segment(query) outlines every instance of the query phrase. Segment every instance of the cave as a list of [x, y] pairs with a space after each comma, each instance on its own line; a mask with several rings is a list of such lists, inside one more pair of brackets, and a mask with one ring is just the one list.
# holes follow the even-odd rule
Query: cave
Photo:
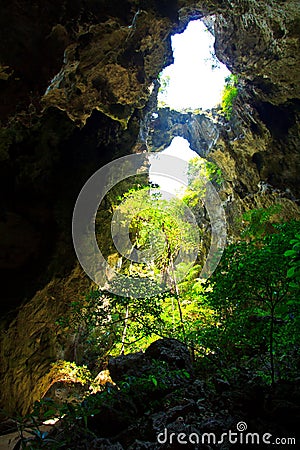
[[[176, 137], [186, 139], [195, 153], [222, 172], [221, 183], [212, 182], [226, 216], [228, 243], [238, 242], [241, 237], [239, 217], [250, 211], [279, 206], [283, 220], [299, 220], [300, 185], [299, 180], [299, 36], [300, 8], [296, 1], [231, 0], [190, 1], [125, 0], [121, 8], [118, 1], [94, 0], [28, 2], [14, 0], [2, 8], [1, 18], [0, 63], [0, 175], [1, 190], [0, 211], [1, 320], [1, 382], [0, 405], [3, 411], [3, 431], [9, 418], [31, 413], [35, 401], [42, 399], [56, 383], [77, 382], [62, 369], [55, 370], [55, 364], [63, 360], [73, 364], [75, 337], [63, 332], [59, 322], [85, 294], [95, 287], [78, 262], [72, 239], [72, 219], [75, 203], [82, 188], [95, 172], [120, 158], [165, 150]], [[188, 24], [200, 20], [213, 32], [215, 57], [237, 78], [237, 94], [230, 105], [230, 112], [224, 113], [221, 106], [180, 110], [158, 103], [161, 72], [173, 63], [171, 38], [187, 29]], [[299, 383], [274, 387], [279, 404], [267, 410], [268, 396], [259, 384], [251, 386], [245, 395], [236, 399], [247, 420], [254, 420], [260, 407], [275, 425], [282, 420], [281, 432], [286, 436], [296, 434], [294, 426], [299, 415], [299, 405], [289, 402], [292, 397], [299, 399]], [[107, 232], [114, 197], [107, 197], [101, 205], [98, 221], [103, 248], [112, 268], [120, 264]], [[175, 345], [171, 338], [169, 350], [163, 349], [164, 358], [173, 370], [190, 370], [186, 355], [177, 365]], [[133, 365], [149, 367], [149, 358], [161, 359], [154, 342], [142, 355], [132, 354]], [[126, 398], [128, 414], [114, 418], [122, 431], [131, 426], [130, 411], [136, 419], [140, 411]], [[218, 378], [215, 391], [224, 399], [229, 388], [226, 380]], [[135, 441], [122, 437], [122, 448], [147, 448], [130, 446]], [[185, 416], [194, 406], [182, 406], [178, 417]], [[153, 441], [153, 429], [145, 438], [137, 434], [136, 440]], [[203, 233], [211, 233], [204, 210]], [[170, 362], [166, 355], [173, 350], [175, 360]], [[200, 399], [200, 383], [193, 385]], [[169, 402], [175, 413], [176, 404], [170, 396]], [[284, 415], [295, 419], [289, 424]], [[124, 361], [124, 372], [131, 373]], [[254, 319], [247, 324], [264, 322]], [[103, 415], [113, 413], [109, 407]], [[285, 388], [289, 401], [285, 401]]]
[[225, 83], [225, 79], [230, 76], [230, 72], [225, 65], [218, 60], [214, 52], [214, 37], [213, 35], [214, 17], [205, 17], [204, 22], [198, 19], [190, 21], [184, 31], [171, 37], [174, 63], [163, 70], [159, 75], [160, 84], [165, 88], [160, 88], [158, 94], [158, 105], [162, 105], [179, 111], [190, 110], [194, 111], [198, 109], [209, 110], [216, 107], [221, 104], [221, 98]]

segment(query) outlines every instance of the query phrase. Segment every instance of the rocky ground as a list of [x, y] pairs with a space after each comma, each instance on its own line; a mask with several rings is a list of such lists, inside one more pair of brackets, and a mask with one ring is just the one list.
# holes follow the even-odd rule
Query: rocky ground
[[[163, 339], [151, 344], [146, 351], [113, 358], [109, 362], [108, 366], [113, 382], [108, 381], [105, 390], [88, 396], [76, 411], [71, 408], [69, 414], [57, 423], [46, 437], [31, 448], [96, 449], [128, 449], [132, 450], [145, 449], [214, 449], [245, 448], [247, 438], [250, 448], [261, 448], [278, 439], [295, 438], [299, 445], [300, 395], [300, 379], [296, 383], [282, 382], [272, 388], [246, 370], [229, 380], [215, 375], [199, 361], [193, 364], [188, 350], [185, 345], [173, 339]], [[282, 449], [287, 441], [282, 440]]]

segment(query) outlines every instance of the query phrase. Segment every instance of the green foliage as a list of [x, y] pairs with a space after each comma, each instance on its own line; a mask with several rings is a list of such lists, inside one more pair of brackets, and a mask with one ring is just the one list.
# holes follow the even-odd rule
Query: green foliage
[[153, 360], [150, 368], [143, 375], [138, 377], [134, 376], [126, 376], [123, 380], [118, 383], [118, 387], [125, 393], [131, 396], [137, 395], [137, 393], [150, 394], [156, 391], [168, 390], [174, 383], [188, 380], [190, 378], [190, 374], [184, 369], [171, 370], [165, 361], [157, 361]]
[[[39, 426], [32, 424], [33, 425], [28, 425], [23, 428], [25, 429], [21, 431], [21, 426], [19, 426], [19, 434], [20, 438], [17, 444], [18, 448], [30, 450], [38, 450], [48, 448], [46, 449], [56, 450], [64, 447], [66, 442], [49, 437], [49, 433], [45, 431], [45, 432], [41, 431]], [[17, 449], [16, 445], [13, 449]]]
[[263, 236], [275, 231], [272, 225], [272, 223], [280, 213], [282, 206], [278, 204], [272, 206], [268, 208], [262, 208], [250, 210], [243, 214], [242, 221], [244, 228], [241, 233], [242, 237], [253, 238], [260, 238]]
[[[60, 320], [60, 324], [70, 331], [79, 333], [79, 340], [85, 343], [85, 358], [90, 361], [91, 347], [95, 354], [105, 347], [105, 354], [116, 354], [143, 349], [158, 336], [174, 337], [187, 343], [206, 368], [213, 368], [214, 378], [216, 373], [229, 380], [234, 380], [241, 371], [248, 371], [253, 378], [257, 376], [265, 382], [270, 383], [285, 379], [292, 380], [297, 377], [300, 360], [299, 341], [300, 337], [299, 298], [300, 223], [296, 221], [275, 224], [274, 217], [280, 212], [277, 207], [250, 211], [244, 215], [243, 220], [246, 225], [242, 240], [228, 246], [219, 265], [210, 279], [205, 282], [198, 277], [202, 266], [196, 265], [190, 269], [186, 278], [167, 293], [151, 297], [138, 298], [114, 295], [107, 291], [93, 290], [82, 301], [71, 302], [71, 316]], [[142, 406], [151, 397], [150, 409], [163, 393], [188, 380], [191, 375], [183, 370], [171, 371], [166, 363], [156, 361], [139, 376], [126, 376], [114, 386], [108, 383], [105, 390], [87, 397], [79, 404], [66, 404], [58, 406], [50, 400], [44, 399], [37, 408], [29, 422], [32, 429], [39, 429], [36, 425], [39, 417], [63, 417], [64, 428], [73, 430], [76, 435], [89, 435], [89, 417], [102, 412], [102, 406], [108, 405], [117, 409], [121, 398]], [[157, 224], [164, 225], [165, 238], [169, 241], [170, 254], [177, 254], [176, 236], [178, 232], [173, 216], [165, 219], [161, 211], [153, 208], [150, 200], [143, 211], [135, 215], [131, 221], [130, 230], [132, 240], [138, 248], [148, 248], [150, 239], [146, 231], [153, 232]], [[145, 290], [151, 280], [149, 269], [146, 265], [137, 269], [130, 267], [121, 268], [123, 274], [133, 274], [146, 277]], [[86, 371], [81, 372], [71, 362], [65, 365], [66, 373], [85, 379]], [[128, 194], [126, 198], [132, 208], [139, 200]], [[156, 269], [162, 272], [167, 261], [167, 257]], [[71, 437], [67, 432], [61, 442], [71, 442]], [[52, 449], [59, 448], [60, 443], [52, 442]], [[193, 166], [195, 175], [200, 167]], [[202, 186], [198, 186], [197, 190], [201, 192]]]
[[23, 417], [14, 417], [13, 419], [16, 423], [19, 436], [19, 439], [14, 449], [22, 449], [37, 450], [46, 448], [56, 450], [62, 448], [66, 443], [64, 439], [57, 439], [49, 435], [47, 431], [42, 431], [43, 422], [51, 418], [62, 416], [60, 409], [61, 407], [58, 405], [50, 398], [40, 399], [40, 402], [35, 402], [34, 407], [32, 412]]
[[63, 360], [59, 360], [51, 364], [51, 370], [56, 378], [60, 377], [59, 378], [60, 381], [70, 381], [80, 383], [83, 385], [91, 383], [92, 379], [91, 373], [86, 366], [78, 366], [76, 363]]
[[[93, 397], [89, 397], [89, 401], [76, 404], [67, 403], [61, 404], [56, 403], [53, 399], [46, 397], [35, 403], [33, 411], [24, 417], [15, 418], [18, 429], [19, 436], [19, 440], [15, 449], [19, 448], [33, 450], [46, 449], [57, 450], [63, 448], [70, 448], [68, 444], [76, 442], [77, 437], [80, 440], [83, 436], [92, 435], [94, 434], [89, 430], [87, 425], [88, 417], [99, 412], [99, 407], [94, 400]], [[43, 431], [43, 422], [55, 418], [60, 421], [60, 427], [58, 432], [54, 433]]]
[[[122, 198], [124, 200], [118, 207], [119, 214], [118, 219], [120, 232], [122, 232], [122, 225], [125, 224], [125, 228], [129, 223], [129, 234], [133, 245], [132, 249], [150, 251], [147, 261], [147, 266], [140, 266], [142, 271], [146, 272], [147, 276], [152, 272], [156, 274], [164, 268], [169, 263], [170, 259], [175, 260], [180, 248], [184, 248], [186, 252], [190, 251], [194, 246], [196, 233], [194, 228], [187, 219], [188, 210], [180, 201], [175, 198], [169, 201], [161, 199], [159, 193], [148, 187], [137, 190], [131, 190], [124, 194]], [[138, 265], [130, 263], [130, 271]], [[155, 247], [155, 252], [151, 251]], [[152, 253], [152, 262], [150, 257]]]
[[206, 191], [206, 185], [208, 181], [211, 181], [217, 188], [221, 186], [223, 179], [221, 169], [217, 165], [212, 162], [209, 162], [199, 157], [195, 157], [189, 161], [188, 172], [188, 186], [184, 192], [183, 201], [190, 207], [196, 207], [200, 203], [201, 205], [201, 200], [204, 199]]
[[[177, 279], [181, 272], [189, 268], [182, 263], [175, 265], [175, 261], [180, 251], [187, 255], [194, 251], [198, 241], [198, 231], [190, 222], [187, 208], [185, 204], [176, 199], [169, 201], [163, 200], [155, 190], [148, 187], [130, 189], [122, 196], [117, 197], [118, 205], [113, 205], [113, 209], [118, 207], [117, 232], [122, 236], [123, 225], [128, 232], [132, 245], [130, 252], [137, 251], [142, 252], [145, 256], [135, 263], [126, 257], [124, 264], [122, 256], [117, 254], [115, 259], [121, 262], [115, 268], [122, 277], [110, 280], [108, 290], [91, 291], [84, 299], [71, 302], [68, 316], [62, 318], [57, 322], [69, 332], [76, 335], [74, 346], [74, 359], [76, 363], [92, 365], [109, 353], [115, 354], [138, 350], [147, 346], [158, 336], [166, 336], [177, 330], [179, 335], [184, 339], [183, 318], [177, 284]], [[171, 291], [167, 294], [161, 295], [161, 285]], [[170, 318], [162, 313], [170, 309]], [[118, 291], [119, 295], [111, 294]]]
[[[134, 298], [123, 296], [115, 295], [108, 291], [104, 290], [93, 290], [86, 295], [83, 301], [72, 302], [68, 316], [61, 318], [59, 322], [69, 333], [76, 334], [77, 347], [74, 352], [74, 359], [79, 360], [76, 362], [84, 363], [92, 366], [101, 360], [109, 353], [115, 355], [120, 353], [130, 348], [131, 351], [138, 350], [142, 347], [149, 345], [153, 339], [148, 339], [159, 327], [163, 296], [158, 294], [156, 297]], [[111, 283], [111, 288], [117, 288], [116, 281]], [[127, 329], [126, 336], [124, 336], [124, 328], [125, 324]]]
[[[291, 358], [300, 358], [297, 340], [300, 336], [299, 325], [299, 308], [297, 298], [299, 294], [299, 258], [300, 238], [298, 222], [280, 223], [280, 205], [248, 211], [242, 218], [244, 227], [240, 241], [228, 246], [218, 267], [210, 279], [204, 283], [199, 277], [202, 267], [197, 265], [190, 269], [184, 281], [178, 283], [181, 267], [174, 268], [174, 260], [182, 248], [187, 254], [194, 246], [194, 236], [192, 227], [186, 220], [185, 213], [180, 210], [177, 200], [168, 203], [148, 187], [141, 189], [134, 189], [119, 197], [118, 204], [120, 227], [124, 223], [128, 229], [133, 250], [143, 250], [149, 256], [154, 246], [157, 251], [147, 260], [121, 262], [117, 269], [124, 279], [111, 279], [110, 290], [99, 290], [90, 292], [83, 301], [72, 302], [69, 320], [60, 320], [68, 331], [78, 335], [75, 361], [86, 364], [100, 364], [98, 358], [140, 350], [146, 347], [158, 337], [174, 337], [186, 343], [196, 352], [224, 376], [230, 376], [245, 365], [254, 372], [272, 383], [285, 377], [292, 379], [295, 375], [296, 362], [291, 364]], [[190, 185], [182, 199], [203, 219], [203, 201], [207, 179], [221, 184], [221, 173], [217, 167], [198, 158], [191, 162], [188, 175]], [[157, 276], [164, 278], [170, 290], [162, 295], [156, 280]], [[135, 293], [134, 280], [145, 280], [144, 288]], [[157, 378], [151, 373], [144, 383], [156, 387]], [[108, 291], [122, 292], [122, 295], [115, 295]], [[210, 239], [203, 233], [201, 238]]]
[[299, 288], [300, 284], [300, 233], [297, 233], [294, 238], [290, 241], [292, 248], [286, 251], [284, 255], [290, 259], [289, 266], [290, 266], [287, 272], [287, 277], [291, 280], [290, 285], [291, 286], [295, 288]]
[[297, 341], [300, 337], [299, 308], [298, 300], [299, 290], [291, 290], [289, 281], [286, 276], [288, 264], [288, 260], [284, 256], [285, 251], [291, 239], [299, 228], [299, 222], [291, 222], [283, 224], [273, 224], [277, 232], [253, 240], [249, 242], [241, 242], [228, 247], [220, 264], [210, 280], [205, 283], [206, 292], [204, 301], [214, 312], [214, 323], [198, 334], [198, 341], [205, 347], [209, 348], [225, 366], [231, 364], [238, 367], [241, 356], [256, 360], [256, 369], [266, 364], [269, 368], [267, 372], [272, 382], [283, 377], [289, 371], [291, 352], [297, 349]]
[[230, 120], [232, 113], [234, 101], [238, 94], [238, 88], [237, 86], [238, 80], [237, 76], [232, 74], [228, 77], [225, 80], [226, 83], [222, 94], [222, 101], [221, 103], [222, 111], [224, 115], [227, 120]]
[[224, 180], [221, 169], [215, 164], [212, 162], [206, 161], [206, 168], [208, 176], [208, 178], [211, 182], [215, 184], [219, 187], [221, 186]]

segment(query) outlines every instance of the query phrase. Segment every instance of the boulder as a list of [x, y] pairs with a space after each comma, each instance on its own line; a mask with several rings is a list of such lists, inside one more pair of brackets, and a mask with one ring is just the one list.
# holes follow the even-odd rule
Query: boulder
[[181, 342], [175, 339], [171, 338], [165, 339], [160, 339], [154, 342], [146, 349], [145, 354], [146, 358], [148, 358], [167, 362], [170, 368], [174, 370], [179, 369], [184, 369], [191, 373], [192, 371], [192, 360], [187, 346]]
[[122, 355], [114, 358], [110, 358], [108, 365], [111, 378], [115, 381], [123, 379], [127, 376], [134, 376], [139, 377], [150, 372], [153, 367], [153, 361], [159, 361], [167, 363], [170, 370], [179, 370], [184, 369], [191, 374], [192, 370], [192, 360], [187, 346], [178, 340], [170, 338], [166, 338], [164, 339], [160, 339], [154, 342], [146, 349], [145, 353], [139, 352], [127, 355]]

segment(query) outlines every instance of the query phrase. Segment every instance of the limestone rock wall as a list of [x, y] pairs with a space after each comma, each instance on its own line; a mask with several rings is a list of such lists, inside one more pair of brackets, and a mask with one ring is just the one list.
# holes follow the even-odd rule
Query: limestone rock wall
[[54, 382], [58, 381], [59, 374], [54, 373], [51, 369], [51, 364], [59, 359], [68, 359], [73, 357], [72, 350], [74, 343], [70, 336], [64, 335], [60, 326], [56, 324], [57, 319], [63, 315], [67, 314], [68, 307], [71, 298], [79, 298], [89, 288], [90, 282], [77, 265], [66, 277], [51, 280], [46, 287], [37, 292], [31, 301], [22, 306], [17, 316], [10, 324], [9, 329], [2, 329], [1, 348], [1, 365], [0, 374], [2, 386], [1, 393], [1, 403], [5, 412], [26, 414], [30, 405], [43, 396]]
[[280, 105], [286, 102], [299, 98], [300, 78], [298, 69], [300, 61], [299, 48], [300, 4], [296, 1], [268, 1], [264, 2], [253, 0], [245, 1], [228, 1], [231, 7], [217, 15], [215, 29], [217, 42], [216, 47], [216, 53], [219, 59], [226, 64], [232, 70], [240, 74], [252, 90], [253, 94], [258, 96], [261, 101], [267, 101], [274, 105]]
[[90, 26], [78, 34], [76, 43], [69, 46], [65, 49], [64, 63], [62, 69], [52, 80], [42, 100], [44, 106], [52, 105], [66, 111], [73, 120], [84, 123], [94, 109], [99, 110], [115, 120], [120, 121], [125, 128], [129, 119], [136, 108], [140, 109], [144, 107], [149, 99], [153, 86], [153, 82], [161, 68], [167, 61], [171, 62], [168, 36], [171, 25], [169, 18], [158, 18], [153, 13], [143, 10], [138, 10], [134, 16], [130, 25], [122, 26], [119, 21], [111, 19], [104, 23]]

